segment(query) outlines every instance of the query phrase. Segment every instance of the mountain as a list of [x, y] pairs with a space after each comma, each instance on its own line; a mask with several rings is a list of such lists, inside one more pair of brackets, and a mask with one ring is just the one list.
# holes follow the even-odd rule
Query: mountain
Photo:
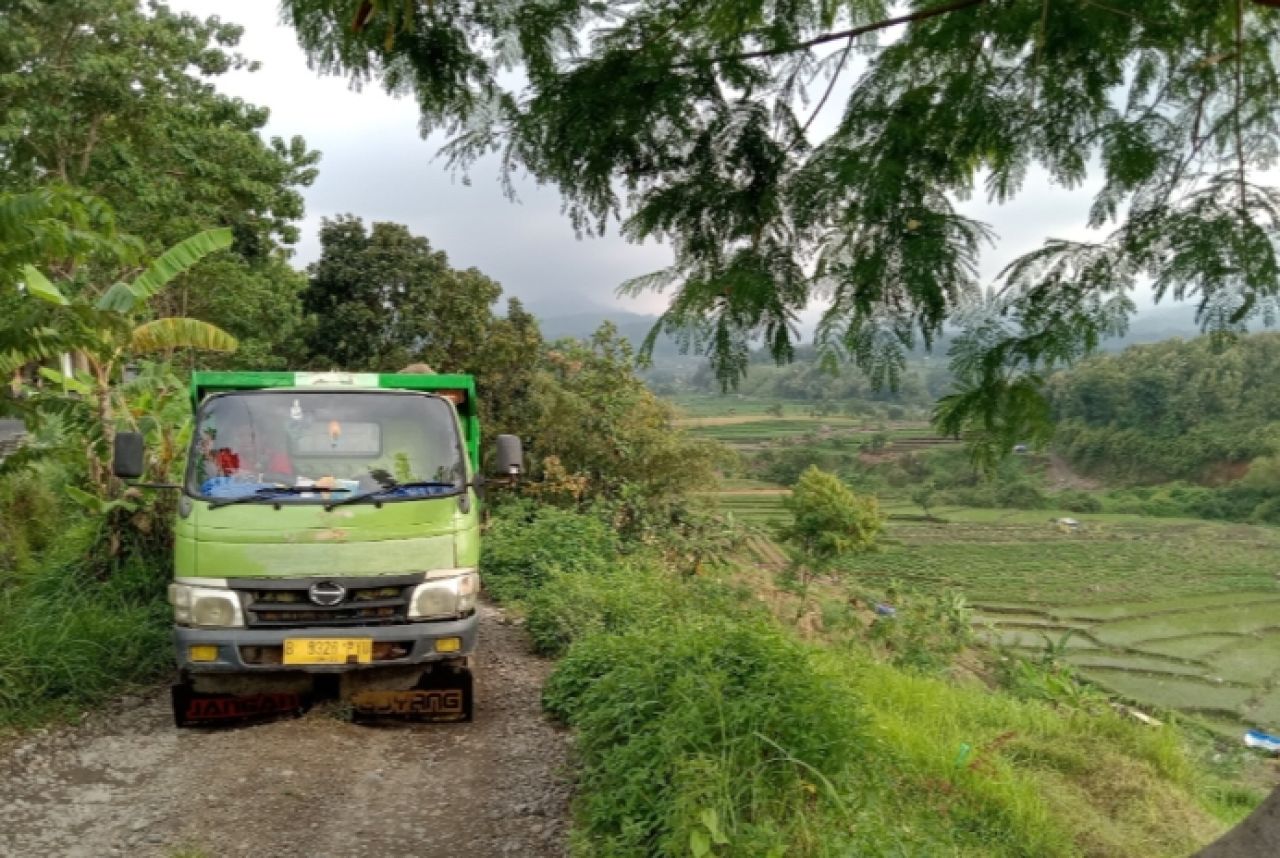
[[582, 312], [540, 318], [540, 325], [544, 336], [548, 341], [566, 337], [578, 339], [588, 338], [606, 321], [611, 321], [618, 329], [620, 333], [634, 344], [639, 344], [649, 332], [659, 317], [651, 315], [644, 315], [622, 310], [605, 308], [595, 308]]
[[[639, 314], [620, 309], [597, 306], [571, 314], [538, 316], [544, 339], [551, 341], [562, 338], [587, 339], [606, 321], [610, 321], [617, 327], [619, 334], [636, 347], [642, 343], [659, 319], [657, 315]], [[658, 338], [654, 352], [656, 356], [678, 354], [677, 345], [669, 336], [663, 335]]]
[[1176, 337], [1190, 339], [1200, 335], [1201, 331], [1195, 320], [1195, 304], [1184, 303], [1161, 306], [1140, 310], [1132, 319], [1127, 332], [1124, 336], [1105, 340], [1101, 346], [1104, 351], [1118, 351], [1131, 345], [1156, 342]]

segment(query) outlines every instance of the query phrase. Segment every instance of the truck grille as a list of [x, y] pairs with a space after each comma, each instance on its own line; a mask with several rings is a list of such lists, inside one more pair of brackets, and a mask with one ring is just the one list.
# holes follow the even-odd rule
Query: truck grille
[[288, 587], [274, 581], [270, 587], [246, 587], [240, 591], [245, 597], [246, 625], [252, 628], [375, 626], [407, 622], [408, 600], [413, 584], [397, 582], [346, 584], [346, 592], [341, 601], [331, 606], [314, 604], [309, 596], [310, 580], [305, 587], [291, 581]]

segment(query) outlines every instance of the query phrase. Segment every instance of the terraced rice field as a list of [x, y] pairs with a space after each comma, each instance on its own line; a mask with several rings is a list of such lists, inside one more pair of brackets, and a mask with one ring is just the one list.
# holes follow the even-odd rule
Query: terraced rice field
[[1108, 604], [1114, 618], [1082, 621], [1072, 616], [1072, 608], [1020, 607], [1018, 616], [980, 606], [979, 621], [988, 640], [1030, 652], [1068, 634], [1065, 658], [1090, 679], [1111, 690], [1147, 704], [1207, 715], [1219, 724], [1259, 725], [1272, 730], [1280, 725], [1280, 591], [1266, 590], [1170, 600], [1140, 601]]
[[870, 430], [865, 428], [862, 421], [850, 418], [833, 417], [829, 418], [772, 418], [766, 417], [746, 420], [710, 419], [700, 421], [696, 419], [685, 421], [685, 428], [693, 436], [718, 440], [732, 445], [743, 444], [755, 444], [801, 436], [813, 433], [846, 435]]
[[[1084, 524], [1080, 532], [1063, 532], [1049, 523], [1061, 513], [971, 509], [941, 509], [945, 523], [890, 520], [883, 550], [851, 559], [852, 572], [867, 586], [909, 585], [930, 593], [950, 587], [964, 592], [975, 606], [975, 622], [982, 638], [1030, 654], [1054, 644], [1091, 681], [1145, 705], [1197, 713], [1214, 726], [1233, 733], [1245, 725], [1280, 730], [1280, 529], [1124, 516], [1075, 516]], [[721, 496], [722, 504], [743, 520], [767, 525], [784, 519], [783, 496], [740, 484]], [[919, 512], [906, 506], [889, 512]]]
[[940, 510], [948, 523], [891, 522], [886, 550], [854, 560], [855, 571], [866, 581], [905, 582], [929, 591], [952, 586], [965, 592], [976, 607], [975, 621], [986, 640], [1029, 653], [1051, 646], [1061, 646], [1067, 659], [1093, 682], [1143, 704], [1201, 714], [1213, 725], [1235, 732], [1242, 724], [1280, 730], [1280, 564], [1280, 529], [1124, 516], [1076, 516], [1084, 525], [1080, 532], [1062, 532], [1048, 522], [1059, 514], [974, 510]]
[[[1091, 681], [1142, 704], [1197, 714], [1220, 729], [1236, 733], [1245, 724], [1280, 733], [1280, 528], [1115, 515], [1082, 515], [1068, 512], [954, 508], [931, 509], [939, 523], [892, 517], [917, 517], [921, 509], [901, 499], [881, 504], [891, 517], [880, 552], [850, 558], [851, 570], [861, 583], [874, 588], [906, 585], [928, 592], [958, 588], [974, 605], [979, 634], [989, 641], [1030, 654], [1053, 645]], [[859, 436], [858, 420], [728, 417], [689, 420], [693, 432], [747, 449], [779, 438], [798, 437], [826, 424], [830, 437]], [[785, 489], [749, 479], [726, 483], [718, 498], [722, 508], [742, 521], [768, 527], [786, 520]], [[748, 546], [764, 567], [781, 560], [767, 537], [758, 537]], [[1067, 532], [1052, 523], [1062, 517], [1077, 518], [1084, 527]], [[925, 427], [891, 431], [895, 439], [927, 436]]]

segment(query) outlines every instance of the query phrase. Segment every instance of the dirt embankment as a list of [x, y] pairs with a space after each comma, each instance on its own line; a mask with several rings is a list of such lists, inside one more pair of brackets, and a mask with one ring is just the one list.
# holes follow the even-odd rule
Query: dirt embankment
[[472, 724], [365, 727], [343, 721], [333, 708], [318, 707], [302, 719], [213, 731], [173, 729], [165, 688], [121, 703], [73, 728], [57, 728], [29, 735], [0, 753], [0, 856], [139, 856], [231, 858], [258, 856], [506, 856], [564, 856], [569, 785], [568, 734], [547, 722], [540, 710], [540, 692], [550, 664], [530, 654], [523, 630], [503, 623], [500, 612], [486, 604], [481, 612], [481, 644], [476, 671], [476, 718]]
[[1046, 469], [1046, 480], [1049, 488], [1056, 491], [1073, 490], [1093, 491], [1103, 488], [1103, 483], [1099, 480], [1079, 474], [1060, 456], [1052, 453], [1048, 458]]

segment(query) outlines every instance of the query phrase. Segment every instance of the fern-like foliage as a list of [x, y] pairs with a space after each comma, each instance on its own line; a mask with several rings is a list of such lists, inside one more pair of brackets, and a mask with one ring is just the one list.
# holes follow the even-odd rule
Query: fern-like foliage
[[[1149, 282], [1159, 298], [1195, 300], [1204, 327], [1222, 338], [1275, 317], [1280, 289], [1278, 198], [1261, 177], [1280, 153], [1280, 12], [1254, 0], [945, 0], [760, 3], [755, 0], [652, 0], [623, 4], [576, 0], [421, 0], [369, 4], [343, 0], [285, 0], [285, 14], [318, 67], [416, 96], [425, 133], [441, 130], [452, 136], [445, 153], [456, 166], [496, 152], [507, 167], [560, 187], [572, 226], [589, 233], [616, 221], [633, 240], [664, 240], [675, 252], [671, 269], [628, 286], [671, 289], [672, 302], [659, 327], [709, 357], [726, 387], [745, 373], [747, 348], [762, 341], [782, 361], [794, 351], [796, 315], [816, 300], [826, 304], [818, 338], [831, 357], [849, 357], [882, 382], [892, 385], [906, 349], [958, 321], [980, 286], [996, 286], [1001, 323], [968, 336], [955, 354], [968, 388], [944, 406], [947, 427], [991, 431], [1003, 421], [992, 410], [1035, 405], [1038, 377], [1089, 350], [1132, 311], [1131, 291]], [[999, 203], [1018, 197], [1034, 169], [1067, 188], [1101, 176], [1087, 225], [1112, 231], [1104, 241], [1086, 245], [1051, 240], [1010, 267], [995, 285], [977, 282], [979, 253], [998, 236], [959, 213], [956, 203], [980, 191]], [[1031, 418], [1030, 412], [1001, 429], [1006, 435]]]

